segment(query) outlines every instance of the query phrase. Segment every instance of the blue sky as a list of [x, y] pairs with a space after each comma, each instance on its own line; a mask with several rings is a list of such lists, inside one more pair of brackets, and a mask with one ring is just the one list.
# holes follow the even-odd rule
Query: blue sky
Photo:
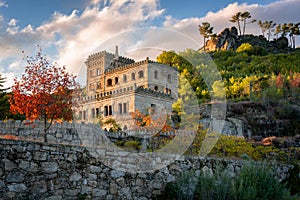
[[[113, 51], [115, 45], [120, 45], [120, 54], [133, 56], [136, 60], [150, 56], [153, 60], [163, 50], [172, 50], [179, 51], [188, 48], [198, 49], [202, 46], [202, 39], [198, 31], [198, 25], [206, 21], [212, 25], [216, 34], [226, 27], [234, 26], [229, 21], [230, 17], [239, 11], [249, 11], [254, 19], [267, 20], [272, 20], [279, 23], [300, 21], [300, 0], [235, 0], [184, 0], [131, 0], [53, 0], [49, 1], [33, 0], [0, 0], [0, 74], [7, 78], [7, 86], [11, 86], [14, 77], [19, 77], [24, 71], [25, 64], [21, 52], [25, 51], [27, 55], [34, 55], [37, 49], [35, 45], [41, 45], [45, 54], [52, 60], [57, 62], [61, 65], [66, 65], [68, 69], [74, 73], [83, 73], [84, 62], [88, 55], [97, 50], [104, 50]], [[252, 24], [247, 27], [247, 33], [261, 34], [257, 24]]]

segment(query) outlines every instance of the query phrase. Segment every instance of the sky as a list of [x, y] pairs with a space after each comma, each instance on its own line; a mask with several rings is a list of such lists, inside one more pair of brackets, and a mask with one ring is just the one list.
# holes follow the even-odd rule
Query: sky
[[[34, 56], [38, 50], [37, 45], [41, 46], [43, 52], [51, 61], [56, 62], [61, 66], [65, 65], [69, 71], [81, 77], [85, 74], [84, 62], [90, 54], [104, 50], [114, 52], [115, 46], [119, 45], [119, 55], [128, 56], [140, 61], [148, 57], [153, 60], [164, 50], [183, 51], [188, 48], [197, 49], [203, 46], [203, 40], [198, 30], [198, 25], [205, 21], [210, 23], [215, 33], [220, 33], [224, 28], [234, 26], [229, 20], [235, 13], [247, 11], [251, 13], [252, 19], [263, 20], [272, 20], [277, 23], [291, 22], [295, 23], [300, 22], [300, 0], [216, 0], [212, 1], [202, 0], [81, 0], [53, 0], [49, 1], [31, 0], [0, 0], [0, 74], [7, 79], [4, 87], [10, 87], [13, 83], [13, 79], [20, 77], [24, 71], [26, 64], [24, 56]], [[256, 23], [247, 25], [246, 33], [262, 34]], [[299, 37], [296, 45], [300, 47], [300, 39]]]

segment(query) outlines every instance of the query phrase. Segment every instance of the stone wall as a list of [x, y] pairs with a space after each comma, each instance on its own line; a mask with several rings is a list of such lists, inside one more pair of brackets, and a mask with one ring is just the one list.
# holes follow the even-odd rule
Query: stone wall
[[[142, 172], [131, 172], [127, 170], [122, 170], [122, 165], [131, 166], [137, 161], [133, 153], [122, 151], [114, 151], [111, 149], [89, 147], [67, 144], [61, 144], [14, 140], [0, 139], [0, 199], [45, 199], [49, 200], [72, 199], [79, 199], [84, 196], [87, 199], [136, 199], [143, 200], [152, 199], [163, 191], [167, 183], [173, 181], [183, 172], [191, 171], [198, 175], [201, 173], [201, 169], [211, 170], [219, 164], [224, 166], [234, 175], [243, 165], [242, 161], [227, 160], [219, 159], [221, 160], [195, 157], [184, 157], [177, 155], [168, 155], [173, 161], [156, 169]], [[288, 171], [293, 166], [285, 165], [273, 166], [278, 178], [282, 180], [288, 177]], [[159, 166], [159, 164], [164, 162], [164, 155], [154, 154], [147, 154], [147, 158], [153, 156], [155, 165]], [[115, 168], [110, 162], [116, 163]], [[105, 156], [111, 160], [102, 159]]]

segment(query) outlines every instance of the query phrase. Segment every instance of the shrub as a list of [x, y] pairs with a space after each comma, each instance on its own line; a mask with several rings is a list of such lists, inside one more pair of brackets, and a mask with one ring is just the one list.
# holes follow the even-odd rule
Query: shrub
[[276, 179], [273, 172], [269, 169], [267, 165], [255, 164], [250, 164], [243, 166], [239, 174], [234, 182], [230, 192], [230, 199], [237, 200], [280, 200], [285, 199], [283, 200], [295, 199], [290, 194], [287, 188]]
[[128, 141], [124, 143], [124, 146], [135, 150], [139, 150], [140, 146], [140, 143], [137, 141], [135, 141], [131, 140], [133, 141]]
[[208, 172], [203, 171], [200, 175], [198, 182], [198, 184], [195, 191], [195, 195], [196, 199], [205, 200], [224, 200], [228, 199], [229, 195], [229, 192], [232, 185], [231, 182], [232, 179], [229, 174], [226, 170], [222, 170], [218, 165], [214, 173], [212, 174]]

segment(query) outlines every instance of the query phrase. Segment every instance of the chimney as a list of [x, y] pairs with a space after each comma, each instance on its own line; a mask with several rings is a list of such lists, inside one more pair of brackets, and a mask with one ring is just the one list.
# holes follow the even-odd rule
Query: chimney
[[115, 57], [114, 60], [119, 60], [118, 47], [118, 45], [116, 45], [115, 53]]

